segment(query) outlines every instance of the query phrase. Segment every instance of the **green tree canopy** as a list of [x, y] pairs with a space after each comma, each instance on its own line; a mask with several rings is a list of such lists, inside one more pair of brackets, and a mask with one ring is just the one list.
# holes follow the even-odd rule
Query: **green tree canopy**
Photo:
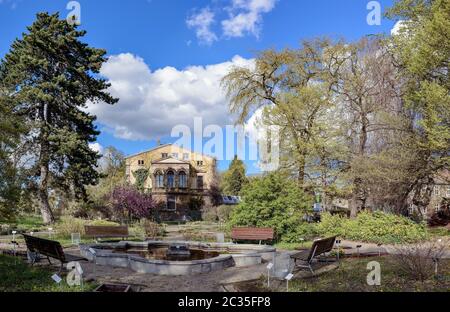
[[[331, 42], [325, 39], [318, 39], [302, 42], [300, 49], [286, 49], [281, 51], [267, 50], [258, 54], [254, 68], [244, 67], [235, 67], [222, 79], [222, 84], [230, 100], [230, 112], [238, 114], [238, 123], [243, 123], [258, 109], [264, 108], [262, 119], [264, 125], [279, 127], [281, 132], [280, 145], [282, 155], [281, 164], [283, 168], [297, 176], [300, 186], [304, 186], [305, 180], [311, 177], [309, 168], [317, 150], [329, 143], [326, 137], [325, 115], [330, 108], [329, 89], [324, 83], [324, 73], [322, 65], [323, 58], [323, 52], [329, 50]], [[332, 59], [336, 57], [330, 53], [326, 56]]]
[[276, 233], [279, 238], [286, 234], [295, 230], [298, 225], [302, 222], [302, 218], [306, 212], [311, 211], [313, 200], [311, 196], [305, 194], [292, 179], [278, 172], [273, 172], [262, 177], [252, 179], [243, 189], [241, 193], [242, 199], [241, 203], [233, 210], [229, 224], [235, 226], [270, 227], [276, 229]]
[[12, 160], [11, 155], [19, 139], [20, 134], [24, 130], [19, 118], [13, 114], [13, 108], [7, 100], [7, 96], [3, 91], [0, 95], [0, 220], [8, 220], [14, 218], [15, 209], [19, 200], [20, 190], [20, 182], [17, 176], [16, 169]]
[[231, 163], [228, 170], [224, 174], [222, 178], [222, 187], [224, 194], [230, 195], [234, 195], [236, 196], [240, 194], [242, 188], [247, 182], [245, 165], [243, 161], [239, 159], [236, 155]]
[[417, 152], [416, 167], [411, 171], [416, 173], [409, 186], [414, 192], [414, 204], [420, 207], [426, 207], [429, 203], [431, 195], [434, 175], [440, 170], [449, 167], [450, 159], [450, 91], [449, 69], [450, 51], [450, 0], [400, 0], [388, 11], [388, 16], [401, 21], [398, 34], [394, 35], [388, 43], [399, 70], [399, 80], [403, 81], [402, 91], [404, 104], [409, 110], [411, 117], [411, 129], [413, 133], [413, 140], [409, 143]]

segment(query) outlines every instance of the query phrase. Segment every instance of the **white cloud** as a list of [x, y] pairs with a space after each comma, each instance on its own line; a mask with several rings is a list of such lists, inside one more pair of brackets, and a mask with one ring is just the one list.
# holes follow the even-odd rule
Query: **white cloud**
[[[277, 169], [279, 165], [279, 160], [280, 136], [279, 127], [269, 125], [265, 120], [264, 112], [266, 108], [262, 107], [257, 109], [247, 121], [244, 126], [246, 135], [250, 138], [250, 142], [249, 150], [254, 152], [258, 151], [258, 161], [254, 162], [253, 166], [259, 170], [264, 171], [272, 171]], [[267, 144], [270, 140], [271, 151], [267, 152]], [[254, 145], [256, 141], [260, 145]], [[253, 158], [255, 155], [251, 155]]]
[[399, 31], [406, 26], [405, 23], [406, 22], [402, 20], [398, 20], [400, 21], [397, 21], [395, 25], [393, 27], [391, 31], [391, 34], [392, 36], [397, 35], [401, 32]]
[[248, 34], [251, 34], [258, 37], [260, 32], [262, 21], [262, 15], [271, 11], [275, 6], [276, 0], [232, 0], [232, 5], [229, 9], [229, 18], [221, 22], [224, 35], [227, 37], [242, 37]]
[[188, 27], [195, 30], [197, 38], [201, 44], [211, 45], [220, 39], [216, 34], [218, 30], [216, 32], [212, 29], [217, 19], [219, 20], [222, 32], [222, 37], [228, 38], [239, 37], [243, 37], [247, 35], [252, 35], [258, 38], [262, 27], [263, 15], [273, 10], [278, 0], [227, 0], [229, 5], [222, 7], [216, 7], [212, 10], [209, 6], [197, 11], [190, 15], [186, 21]]
[[90, 143], [89, 146], [90, 149], [100, 154], [103, 152], [103, 148], [102, 145], [96, 142], [97, 143]]
[[196, 35], [200, 42], [207, 45], [211, 45], [213, 42], [218, 40], [216, 35], [212, 30], [211, 32], [211, 27], [215, 20], [215, 14], [207, 7], [200, 10], [200, 11], [189, 16], [186, 22], [189, 28], [195, 29]]
[[263, 117], [264, 107], [257, 109], [247, 121], [244, 126], [245, 130], [247, 136], [258, 139], [263, 139], [265, 136], [262, 130], [264, 126], [263, 125]]
[[88, 111], [98, 116], [98, 121], [117, 137], [130, 140], [156, 139], [170, 135], [172, 128], [176, 125], [183, 125], [192, 126], [194, 117], [202, 117], [204, 125], [215, 124], [222, 126], [232, 122], [228, 110], [228, 103], [219, 83], [232, 66], [251, 66], [253, 61], [236, 56], [230, 61], [212, 65], [202, 66], [191, 66], [181, 70], [171, 67], [167, 67], [151, 71], [143, 59], [129, 53], [109, 57], [111, 58], [101, 68], [101, 74], [107, 78], [111, 84], [109, 92], [120, 99], [118, 103], [112, 106], [104, 104], [88, 104]]

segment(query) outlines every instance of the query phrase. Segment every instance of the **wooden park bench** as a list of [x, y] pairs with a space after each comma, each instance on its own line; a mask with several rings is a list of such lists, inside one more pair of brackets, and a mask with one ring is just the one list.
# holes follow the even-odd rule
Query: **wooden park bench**
[[59, 273], [62, 271], [64, 264], [74, 261], [89, 261], [86, 258], [65, 253], [60, 243], [59, 242], [41, 238], [34, 236], [23, 234], [26, 244], [27, 248], [30, 253], [31, 257], [31, 265], [35, 264], [35, 262], [39, 259], [38, 255], [43, 255], [47, 257], [49, 264], [52, 264], [49, 257], [56, 259], [60, 261], [61, 265]]
[[[310, 250], [307, 250], [291, 255], [291, 257], [294, 261], [296, 267], [305, 268], [309, 269], [313, 275], [314, 271], [312, 265], [313, 261], [320, 256], [332, 251], [336, 238], [335, 236], [330, 238], [322, 239], [314, 241], [314, 242]], [[303, 264], [297, 264], [297, 261], [299, 261]]]
[[243, 240], [254, 241], [259, 241], [259, 245], [263, 241], [273, 241], [274, 237], [274, 229], [270, 228], [261, 228], [243, 227], [239, 227], [237, 228], [233, 228], [232, 231], [231, 236], [233, 241]]
[[128, 226], [85, 226], [85, 232], [86, 236], [94, 238], [96, 240], [99, 238], [122, 238], [122, 240], [126, 240], [124, 239], [129, 236]]

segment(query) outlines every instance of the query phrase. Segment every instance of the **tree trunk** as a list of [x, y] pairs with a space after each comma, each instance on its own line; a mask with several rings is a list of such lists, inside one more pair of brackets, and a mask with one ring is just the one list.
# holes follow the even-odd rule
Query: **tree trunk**
[[298, 183], [300, 187], [303, 187], [304, 185], [305, 178], [305, 174], [306, 156], [302, 153], [301, 153], [298, 160]]
[[51, 209], [48, 199], [48, 187], [49, 169], [50, 149], [48, 137], [48, 123], [49, 119], [48, 108], [48, 104], [44, 104], [40, 113], [42, 122], [44, 123], [42, 127], [39, 139], [40, 145], [40, 155], [39, 159], [40, 171], [40, 180], [38, 189], [38, 193], [40, 200], [40, 205], [41, 213], [43, 220], [44, 224], [51, 224], [55, 222], [54, 216]]
[[409, 195], [409, 191], [406, 193], [401, 195], [397, 201], [395, 207], [395, 213], [399, 215], [408, 216], [408, 209], [407, 200]]
[[356, 218], [359, 210], [356, 196], [353, 194], [352, 198], [349, 203], [350, 213], [350, 218]]
[[352, 197], [350, 203], [350, 216], [351, 218], [355, 218], [359, 212], [366, 209], [367, 207], [367, 198], [368, 196], [367, 191], [363, 184], [363, 182], [361, 178], [355, 178], [353, 184], [354, 184], [354, 188], [352, 192]]
[[[350, 218], [356, 218], [359, 211], [366, 209], [367, 195], [367, 191], [364, 185], [362, 178], [358, 175], [354, 179], [354, 188], [352, 194], [352, 198], [350, 204]], [[369, 121], [366, 114], [362, 112], [361, 121], [361, 132], [359, 137], [358, 156], [362, 158], [366, 156], [366, 148], [368, 137], [368, 129]], [[363, 109], [362, 101], [360, 101], [358, 106]]]
[[47, 188], [48, 180], [48, 166], [44, 165], [41, 165], [41, 169], [40, 171], [41, 173], [38, 194], [39, 192], [40, 204], [40, 208], [42, 217], [45, 224], [51, 224], [55, 222], [54, 216], [50, 207], [48, 199], [48, 186]]

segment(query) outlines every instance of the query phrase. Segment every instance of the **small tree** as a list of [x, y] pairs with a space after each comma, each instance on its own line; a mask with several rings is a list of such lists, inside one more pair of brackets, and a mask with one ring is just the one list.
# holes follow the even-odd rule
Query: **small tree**
[[224, 193], [231, 195], [239, 195], [243, 186], [248, 182], [246, 176], [246, 170], [244, 162], [241, 159], [240, 161], [236, 155], [231, 163], [229, 168], [224, 174], [222, 184]]
[[146, 218], [155, 217], [156, 213], [156, 203], [152, 198], [150, 194], [146, 194], [139, 192], [137, 189], [127, 186], [115, 188], [112, 194], [112, 203], [113, 209], [117, 214], [118, 216], [128, 218], [130, 221], [134, 218], [140, 218], [138, 219]]
[[307, 211], [312, 210], [312, 197], [306, 194], [298, 186], [296, 182], [279, 173], [271, 173], [261, 178], [255, 178], [244, 187], [241, 193], [242, 197], [241, 203], [233, 210], [229, 224], [231, 226], [243, 226], [270, 227], [275, 229], [278, 238], [292, 231], [302, 222], [302, 218]]

